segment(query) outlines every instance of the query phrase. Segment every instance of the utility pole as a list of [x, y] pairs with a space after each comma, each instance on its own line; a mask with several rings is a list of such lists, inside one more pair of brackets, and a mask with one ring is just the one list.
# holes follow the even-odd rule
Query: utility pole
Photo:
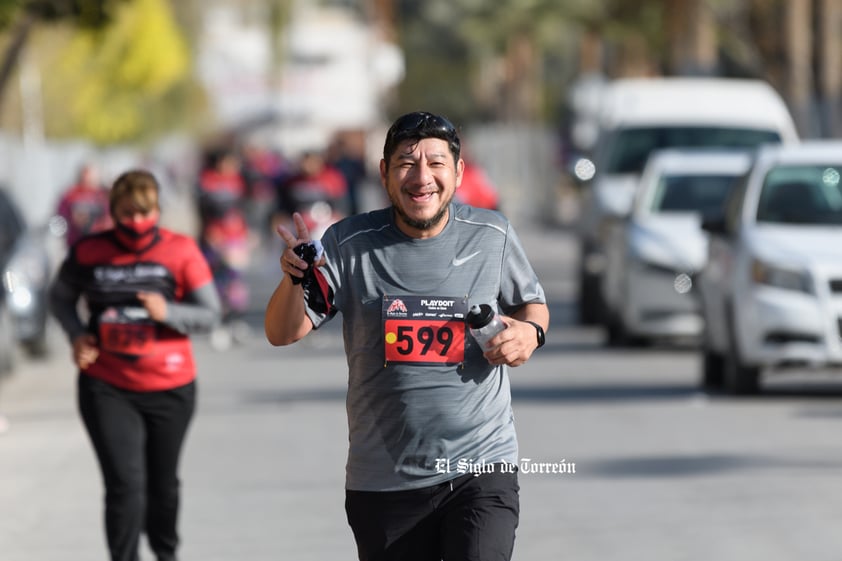
[[704, 0], [670, 0], [663, 3], [667, 28], [667, 43], [669, 51], [668, 67], [669, 73], [679, 75], [712, 75], [716, 73], [717, 59], [717, 48], [715, 22], [712, 11]]
[[814, 79], [812, 68], [812, 29], [813, 11], [812, 0], [789, 0], [785, 5], [785, 24], [786, 62], [787, 67], [786, 94], [797, 127], [801, 136], [810, 136], [812, 132], [811, 119], [811, 107]]
[[818, 13], [817, 45], [818, 69], [819, 134], [823, 137], [836, 138], [842, 133], [842, 125], [840, 121], [840, 103], [842, 103], [842, 48], [840, 42], [840, 33], [842, 29], [842, 0], [819, 0]]

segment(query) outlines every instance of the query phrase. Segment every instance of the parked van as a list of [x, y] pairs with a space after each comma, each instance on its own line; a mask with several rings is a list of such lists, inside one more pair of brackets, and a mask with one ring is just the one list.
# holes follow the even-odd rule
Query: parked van
[[583, 190], [578, 228], [580, 243], [580, 288], [578, 308], [580, 322], [588, 325], [604, 321], [600, 284], [605, 265], [604, 246], [610, 222], [628, 216], [641, 173], [651, 152], [665, 148], [751, 148], [766, 143], [793, 143], [799, 140], [792, 117], [779, 94], [765, 81], [741, 79], [671, 77], [620, 79], [612, 82], [603, 90], [599, 115], [599, 136], [592, 156], [596, 174]]

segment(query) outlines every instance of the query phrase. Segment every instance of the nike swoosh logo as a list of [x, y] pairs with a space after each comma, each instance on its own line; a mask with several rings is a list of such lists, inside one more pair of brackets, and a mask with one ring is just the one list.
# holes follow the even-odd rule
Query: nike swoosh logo
[[468, 261], [479, 254], [480, 254], [480, 250], [473, 253], [464, 257], [458, 258], [454, 257], [452, 261], [452, 266], [456, 267], [461, 265]]

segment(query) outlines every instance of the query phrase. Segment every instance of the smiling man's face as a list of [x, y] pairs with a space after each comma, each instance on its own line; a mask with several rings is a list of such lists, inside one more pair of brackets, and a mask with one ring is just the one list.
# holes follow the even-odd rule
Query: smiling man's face
[[464, 165], [462, 158], [455, 162], [447, 141], [436, 138], [427, 138], [416, 141], [408, 140], [400, 144], [388, 163], [381, 159], [380, 166], [381, 179], [396, 213], [398, 227], [409, 236], [419, 238], [436, 236], [445, 227], [448, 216], [448, 207], [453, 198], [456, 188], [461, 184]]

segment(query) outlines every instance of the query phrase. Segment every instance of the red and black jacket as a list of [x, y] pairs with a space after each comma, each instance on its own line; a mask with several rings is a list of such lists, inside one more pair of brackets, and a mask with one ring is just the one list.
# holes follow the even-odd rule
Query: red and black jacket
[[131, 251], [122, 246], [112, 230], [85, 237], [72, 247], [60, 270], [56, 281], [77, 298], [82, 297], [86, 301], [90, 316], [87, 322], [86, 330], [99, 338], [100, 356], [82, 373], [95, 377], [122, 388], [137, 391], [159, 391], [181, 386], [195, 379], [196, 370], [190, 341], [187, 334], [165, 323], [151, 321], [136, 295], [139, 291], [163, 294], [168, 303], [184, 303], [195, 291], [212, 283], [212, 276], [207, 263], [193, 239], [164, 229], [159, 229], [153, 242], [143, 251]]

